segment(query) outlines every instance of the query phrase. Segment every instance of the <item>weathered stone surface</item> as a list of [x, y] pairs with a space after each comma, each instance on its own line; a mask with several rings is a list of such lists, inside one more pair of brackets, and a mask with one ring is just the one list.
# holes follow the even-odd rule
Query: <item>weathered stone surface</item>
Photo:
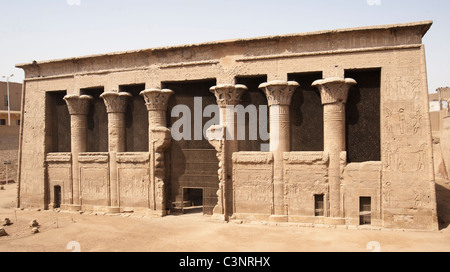
[[5, 229], [0, 227], [0, 237], [4, 236], [8, 236], [8, 235]]
[[4, 226], [8, 226], [12, 224], [11, 220], [9, 218], [5, 218], [2, 224]]
[[[430, 121], [428, 114], [425, 55], [422, 39], [432, 22], [413, 23], [328, 31], [160, 48], [30, 63], [18, 65], [26, 73], [25, 88], [23, 135], [21, 139], [19, 183], [20, 206], [45, 209], [59, 204], [62, 209], [116, 212], [138, 208], [159, 216], [165, 215], [174, 202], [192, 201], [189, 191], [202, 190], [203, 201], [213, 208], [213, 216], [222, 220], [271, 221], [279, 223], [289, 221], [310, 224], [342, 224], [357, 225], [369, 222], [376, 227], [426, 229], [437, 229], [436, 199]], [[257, 103], [248, 95], [246, 105], [258, 107], [259, 114], [267, 105], [269, 120], [252, 119], [250, 106], [243, 119], [259, 126], [265, 125], [270, 148], [241, 153], [236, 137], [238, 113], [226, 109], [240, 104], [243, 96], [249, 92], [249, 87], [238, 83], [243, 79], [261, 94], [257, 87], [261, 87], [267, 103]], [[304, 129], [315, 131], [311, 135], [323, 135], [323, 148], [312, 148], [293, 152], [291, 139], [303, 139]], [[171, 128], [182, 118], [187, 118], [182, 128], [195, 137], [173, 141]], [[309, 111], [323, 116], [311, 119], [303, 125], [308, 116], [295, 110], [313, 101], [318, 103]], [[63, 128], [68, 127], [70, 114], [70, 139], [62, 137]], [[291, 79], [314, 86], [297, 91], [299, 84]], [[128, 150], [127, 146], [148, 146], [146, 150]], [[67, 118], [51, 118], [53, 114], [68, 112]], [[138, 141], [143, 133], [148, 135], [137, 145], [127, 141]], [[355, 91], [365, 81], [372, 83]], [[204, 104], [198, 105], [197, 96], [201, 96]], [[441, 137], [442, 149], [448, 145]], [[133, 111], [139, 102], [141, 111]], [[181, 106], [182, 114], [173, 114]], [[360, 161], [351, 160], [354, 153]], [[309, 146], [306, 139], [300, 146]], [[441, 160], [447, 164], [445, 153]]]
[[39, 224], [36, 219], [33, 219], [30, 223], [30, 227], [35, 228], [35, 227], [39, 227]]

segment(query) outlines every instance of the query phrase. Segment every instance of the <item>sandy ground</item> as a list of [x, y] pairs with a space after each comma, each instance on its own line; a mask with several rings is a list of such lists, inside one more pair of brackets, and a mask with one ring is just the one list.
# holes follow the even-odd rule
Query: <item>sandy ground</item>
[[[120, 215], [81, 214], [77, 213], [15, 209], [16, 185], [5, 185], [5, 190], [0, 190], [0, 221], [9, 217], [14, 224], [4, 227], [9, 236], [0, 237], [0, 252], [69, 252], [73, 250], [79, 250], [83, 252], [193, 252], [334, 252], [368, 252], [377, 249], [382, 252], [415, 251], [450, 251], [450, 229], [446, 228], [433, 232], [339, 229], [334, 229], [322, 227], [278, 226], [267, 224], [244, 224], [211, 222], [211, 217], [198, 214], [172, 215], [162, 218], [148, 218], [132, 214]], [[39, 234], [31, 234], [29, 224], [35, 218], [41, 226]]]

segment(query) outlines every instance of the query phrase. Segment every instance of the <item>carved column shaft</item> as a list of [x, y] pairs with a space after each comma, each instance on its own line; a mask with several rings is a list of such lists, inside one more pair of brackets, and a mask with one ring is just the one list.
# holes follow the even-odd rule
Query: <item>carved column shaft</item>
[[125, 136], [126, 132], [125, 119], [125, 114], [128, 100], [132, 95], [128, 93], [111, 91], [113, 92], [105, 92], [100, 96], [104, 101], [108, 115], [108, 148], [110, 159], [110, 205], [109, 212], [120, 212], [118, 176], [117, 169], [117, 162], [116, 160], [118, 152], [125, 152], [126, 148], [126, 141]]
[[77, 96], [79, 95], [68, 95], [64, 97], [64, 99], [67, 105], [70, 116], [71, 126], [71, 141], [72, 163], [72, 179], [70, 188], [71, 194], [70, 192], [71, 198], [68, 203], [72, 204], [71, 209], [77, 210], [81, 209], [80, 178], [78, 167], [78, 153], [86, 152], [87, 144], [87, 115], [89, 111], [90, 103], [93, 97], [85, 95]]
[[100, 97], [103, 99], [105, 104], [108, 115], [108, 134], [109, 152], [124, 152], [126, 148], [125, 133], [125, 114], [129, 99], [132, 95], [128, 93], [122, 92], [104, 92]]
[[273, 183], [274, 199], [272, 215], [272, 220], [287, 221], [287, 204], [285, 200], [285, 194], [283, 172], [283, 152], [290, 152], [290, 119], [289, 110], [293, 93], [300, 85], [294, 81], [273, 81], [261, 84], [259, 88], [263, 90], [268, 100], [270, 120], [270, 151], [273, 152], [274, 158], [274, 178]]
[[357, 83], [353, 79], [335, 78], [329, 78], [315, 81], [312, 85], [319, 89], [324, 109], [324, 150], [329, 153], [329, 185], [330, 217], [335, 218], [342, 218], [343, 214], [341, 207], [341, 182], [340, 159], [340, 153], [346, 150], [346, 138], [345, 127], [346, 123], [345, 112], [345, 105], [347, 100], [349, 88]]
[[165, 215], [166, 202], [164, 178], [165, 178], [164, 152], [170, 144], [171, 136], [170, 130], [165, 126], [167, 125], [166, 114], [169, 98], [174, 92], [168, 89], [148, 89], [141, 92], [140, 95], [144, 98], [148, 112], [149, 128], [149, 150], [151, 158], [150, 173], [149, 204], [149, 209], [161, 216]]
[[219, 160], [219, 179], [218, 202], [213, 212], [216, 218], [220, 217], [225, 221], [233, 212], [233, 195], [232, 172], [232, 154], [238, 151], [237, 130], [237, 123], [235, 109], [234, 107], [240, 103], [242, 95], [248, 88], [244, 85], [221, 84], [210, 88], [210, 91], [216, 96], [216, 100], [220, 110], [220, 126], [213, 128], [221, 132], [220, 139], [210, 140], [210, 142], [215, 148], [218, 153], [217, 156]]

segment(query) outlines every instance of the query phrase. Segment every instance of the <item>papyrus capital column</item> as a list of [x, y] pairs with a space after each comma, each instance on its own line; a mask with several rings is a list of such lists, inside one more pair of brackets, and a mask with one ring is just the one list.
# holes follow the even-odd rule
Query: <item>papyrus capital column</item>
[[87, 146], [87, 117], [91, 101], [93, 100], [93, 96], [83, 95], [67, 95], [63, 98], [67, 105], [70, 116], [71, 128], [71, 141], [72, 163], [72, 175], [71, 198], [70, 203], [72, 204], [70, 208], [74, 210], [81, 210], [80, 179], [78, 168], [78, 153], [86, 152]]
[[109, 212], [120, 212], [119, 203], [119, 190], [116, 157], [117, 159], [117, 152], [125, 152], [126, 148], [126, 141], [125, 136], [126, 132], [125, 115], [126, 110], [129, 98], [133, 95], [125, 92], [110, 91], [102, 93], [100, 96], [104, 101], [108, 115], [108, 148], [110, 160], [110, 206], [108, 209]]
[[148, 112], [149, 134], [149, 150], [151, 155], [150, 175], [151, 181], [149, 193], [149, 209], [153, 215], [164, 216], [166, 207], [165, 185], [164, 182], [165, 175], [164, 152], [169, 146], [171, 141], [171, 135], [170, 131], [167, 127], [166, 112], [170, 96], [175, 93], [171, 90], [167, 89], [159, 89], [153, 88], [145, 90], [139, 93], [144, 99]]
[[283, 163], [283, 152], [290, 152], [290, 122], [289, 109], [291, 102], [292, 96], [295, 91], [300, 85], [300, 84], [294, 81], [280, 81], [276, 80], [261, 84], [259, 87], [265, 94], [268, 100], [270, 120], [270, 150], [274, 155], [274, 198], [273, 209], [271, 219], [275, 221], [287, 221], [287, 204], [284, 198]]
[[219, 160], [219, 167], [218, 174], [219, 178], [218, 203], [214, 208], [213, 215], [216, 219], [226, 220], [232, 215], [233, 211], [232, 162], [232, 154], [238, 151], [237, 130], [237, 123], [235, 111], [235, 106], [240, 104], [243, 93], [249, 89], [245, 85], [221, 84], [210, 88], [210, 91], [215, 95], [217, 103], [220, 109], [220, 125], [208, 128], [207, 133], [208, 139], [211, 145], [213, 145], [217, 152], [217, 156]]
[[149, 128], [161, 126], [165, 127], [167, 126], [166, 122], [166, 112], [170, 96], [175, 93], [171, 90], [167, 89], [158, 89], [152, 88], [154, 89], [146, 89], [139, 94], [144, 98], [146, 106], [148, 111], [149, 124]]
[[210, 91], [216, 96], [216, 100], [219, 107], [222, 108], [229, 106], [235, 106], [239, 104], [240, 104], [242, 95], [248, 89], [245, 85], [239, 84], [235, 85], [231, 84], [223, 84], [215, 86], [214, 86], [210, 88]]
[[108, 132], [109, 152], [124, 152], [126, 144], [125, 137], [125, 114], [129, 99], [132, 95], [128, 93], [124, 92], [119, 92], [111, 91], [109, 92], [105, 92], [99, 96], [104, 100], [104, 101], [108, 115]]
[[345, 105], [347, 101], [349, 90], [351, 86], [356, 84], [355, 80], [348, 78], [347, 79], [335, 77], [314, 81], [312, 86], [317, 87], [320, 92], [324, 111], [324, 150], [329, 153], [330, 159], [329, 165], [330, 213], [330, 218], [342, 218], [343, 214], [341, 206], [340, 157], [340, 153], [346, 150], [346, 132], [345, 127], [346, 123], [345, 116]]

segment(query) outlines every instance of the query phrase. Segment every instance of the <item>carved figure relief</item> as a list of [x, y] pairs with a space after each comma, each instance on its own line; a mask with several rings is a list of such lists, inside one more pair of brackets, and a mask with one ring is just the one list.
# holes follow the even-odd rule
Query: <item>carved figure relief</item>
[[409, 110], [401, 106], [398, 110], [394, 110], [386, 107], [384, 110], [384, 128], [387, 133], [392, 136], [399, 136], [403, 135], [408, 136], [420, 135], [422, 132], [423, 115], [420, 106], [415, 110]]
[[421, 143], [417, 147], [410, 143], [406, 144], [396, 143], [383, 143], [383, 164], [384, 170], [400, 171], [404, 173], [409, 172], [413, 172], [425, 170], [425, 163], [426, 153], [428, 149], [428, 143]]
[[421, 82], [420, 78], [420, 74], [416, 76], [397, 76], [392, 78], [389, 76], [386, 77], [386, 82], [387, 89], [386, 98], [393, 101], [413, 101], [418, 97], [419, 93], [419, 89]]

